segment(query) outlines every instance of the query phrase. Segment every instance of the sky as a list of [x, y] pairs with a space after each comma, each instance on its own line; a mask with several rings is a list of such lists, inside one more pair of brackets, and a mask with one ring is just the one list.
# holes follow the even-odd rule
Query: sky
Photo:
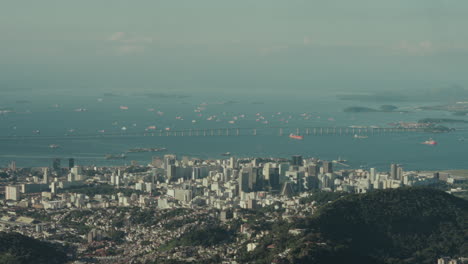
[[215, 92], [252, 91], [273, 93], [283, 91], [344, 91], [390, 89], [431, 88], [456, 84], [468, 87], [466, 72], [468, 57], [468, 15], [468, 1], [462, 0], [288, 0], [147, 0], [124, 1], [120, 0], [82, 0], [78, 1], [60, 0], [23, 1], [3, 0], [0, 10], [0, 92], [28, 90], [42, 91], [43, 89], [85, 92], [104, 92], [125, 90], [146, 91], [169, 91], [191, 93], [208, 91]]

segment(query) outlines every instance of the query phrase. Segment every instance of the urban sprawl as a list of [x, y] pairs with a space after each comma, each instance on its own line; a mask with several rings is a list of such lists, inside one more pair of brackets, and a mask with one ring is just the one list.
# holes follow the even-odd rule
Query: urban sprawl
[[[72, 258], [85, 262], [118, 263], [141, 263], [159, 258], [188, 261], [219, 258], [219, 263], [239, 263], [238, 254], [254, 250], [258, 242], [268, 231], [260, 231], [249, 219], [249, 215], [258, 210], [264, 213], [266, 222], [278, 218], [285, 219], [313, 214], [317, 206], [316, 202], [307, 198], [318, 192], [366, 193], [372, 190], [437, 184], [441, 182], [453, 185], [457, 180], [447, 173], [406, 171], [397, 164], [389, 164], [389, 171], [379, 171], [374, 168], [366, 169], [351, 169], [345, 166], [344, 161], [327, 161], [296, 155], [289, 159], [271, 158], [243, 158], [229, 157], [217, 160], [204, 160], [185, 157], [181, 159], [169, 154], [162, 157], [154, 157], [150, 165], [139, 165], [136, 161], [127, 166], [112, 167], [76, 166], [74, 159], [66, 159], [66, 166], [58, 159], [53, 160], [51, 167], [35, 168], [17, 168], [13, 161], [8, 167], [0, 171], [2, 188], [4, 192], [3, 206], [0, 212], [0, 227], [2, 231], [16, 232], [39, 239], [68, 245], [72, 250], [68, 253]], [[237, 233], [236, 239], [216, 246], [195, 245], [187, 246], [180, 242], [186, 233], [201, 227], [211, 228], [214, 233], [219, 226]], [[289, 230], [291, 236], [300, 235], [302, 230]], [[282, 252], [276, 258], [286, 257], [289, 252]]]

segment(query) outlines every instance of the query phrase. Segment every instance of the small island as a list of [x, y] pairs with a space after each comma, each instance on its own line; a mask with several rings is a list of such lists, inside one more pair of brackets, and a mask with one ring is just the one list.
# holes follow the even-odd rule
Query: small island
[[420, 120], [419, 119], [418, 123], [433, 124], [450, 123], [468, 123], [468, 121], [460, 119], [441, 118], [425, 118]]
[[368, 108], [370, 107], [356, 106], [348, 107], [343, 110], [345, 112], [357, 113], [374, 112], [407, 112], [405, 111], [397, 111], [398, 107], [397, 107], [393, 105], [383, 105], [378, 108], [380, 109]]

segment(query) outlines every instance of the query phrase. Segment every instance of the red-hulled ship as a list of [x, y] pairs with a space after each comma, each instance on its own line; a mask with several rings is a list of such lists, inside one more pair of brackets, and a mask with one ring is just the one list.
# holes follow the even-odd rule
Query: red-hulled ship
[[430, 139], [426, 141], [422, 142], [422, 144], [429, 145], [437, 145], [437, 142], [431, 138], [432, 139]]
[[303, 136], [292, 134], [290, 134], [289, 137], [293, 139], [302, 140], [303, 138]]

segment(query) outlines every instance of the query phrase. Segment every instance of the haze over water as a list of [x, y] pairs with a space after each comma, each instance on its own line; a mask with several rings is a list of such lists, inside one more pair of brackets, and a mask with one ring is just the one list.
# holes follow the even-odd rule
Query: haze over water
[[[307, 136], [301, 141], [288, 138], [288, 133], [295, 133], [297, 127], [334, 127], [369, 126], [390, 127], [388, 123], [401, 121], [412, 122], [428, 117], [450, 117], [446, 112], [420, 111], [413, 109], [424, 104], [420, 102], [406, 102], [395, 105], [409, 113], [344, 113], [343, 108], [358, 104], [351, 101], [341, 101], [332, 95], [319, 95], [302, 98], [281, 97], [269, 95], [247, 97], [230, 95], [199, 94], [184, 98], [175, 98], [171, 96], [146, 96], [140, 95], [110, 96], [52, 97], [21, 103], [1, 102], [15, 108], [15, 112], [0, 116], [0, 136], [33, 136], [33, 130], [40, 130], [41, 134], [29, 139], [9, 139], [0, 141], [0, 164], [6, 164], [14, 159], [18, 166], [49, 166], [53, 158], [75, 158], [79, 165], [123, 165], [135, 160], [143, 164], [149, 163], [152, 156], [172, 153], [182, 156], [205, 158], [222, 158], [221, 153], [230, 152], [237, 157], [289, 157], [295, 154], [329, 160], [346, 159], [351, 167], [357, 168], [361, 166], [385, 169], [393, 162], [399, 163], [409, 170], [436, 170], [465, 168], [466, 142], [457, 140], [465, 135], [464, 131], [441, 134], [419, 133], [398, 133], [370, 136], [365, 139], [354, 139], [352, 134], [339, 136]], [[241, 136], [235, 136], [235, 130], [231, 130], [231, 136], [183, 137], [165, 136], [159, 137], [159, 130], [167, 127], [173, 130], [221, 128], [258, 128], [258, 136], [251, 136], [252, 130], [241, 130]], [[144, 132], [150, 126], [158, 127], [153, 137], [100, 137], [85, 139], [65, 138], [65, 134], [77, 135], [90, 134], [97, 136], [110, 133], [127, 134]], [[128, 153], [126, 160], [105, 160], [105, 154], [119, 154], [136, 147], [142, 148], [159, 147], [169, 148], [167, 152]], [[436, 146], [428, 146], [421, 143], [431, 137], [440, 143]], [[358, 103], [376, 109], [382, 103]], [[281, 137], [277, 127], [289, 127]], [[57, 150], [49, 148], [50, 143], [61, 145]], [[57, 139], [41, 139], [40, 136], [57, 136]], [[119, 106], [127, 106], [129, 110], [122, 110]], [[79, 107], [88, 111], [76, 112]], [[202, 109], [199, 113], [193, 110]], [[304, 128], [300, 133], [305, 134]]]
[[[120, 154], [133, 147], [168, 147], [168, 153], [216, 159], [221, 153], [230, 152], [237, 156], [262, 156], [287, 157], [294, 154], [325, 159], [347, 159], [352, 167], [367, 166], [386, 168], [390, 162], [401, 163], [407, 169], [445, 169], [464, 168], [465, 142], [458, 140], [464, 132], [433, 135], [423, 134], [380, 135], [360, 140], [347, 136], [306, 137], [303, 141], [290, 140], [286, 135], [296, 127], [331, 126], [386, 126], [390, 122], [407, 121], [414, 122], [426, 117], [449, 117], [447, 112], [417, 112], [415, 106], [445, 104], [445, 100], [426, 102], [417, 92], [453, 86], [467, 87], [466, 70], [468, 36], [463, 33], [468, 25], [467, 2], [427, 0], [403, 1], [300, 1], [288, 2], [277, 0], [237, 1], [225, 2], [214, 0], [188, 1], [142, 1], [138, 4], [126, 1], [91, 1], [67, 2], [44, 0], [25, 5], [19, 1], [9, 1], [0, 11], [0, 108], [12, 109], [16, 112], [0, 116], [0, 136], [31, 135], [33, 130], [41, 130], [41, 135], [62, 136], [72, 129], [77, 134], [98, 134], [98, 130], [114, 133], [142, 132], [149, 126], [174, 129], [233, 127], [270, 127], [287, 126], [293, 128], [280, 138], [275, 130], [259, 130], [258, 137], [171, 137], [125, 138], [4, 140], [0, 141], [0, 165], [16, 159], [18, 166], [47, 166], [54, 157], [75, 157], [78, 164], [119, 165], [134, 159], [144, 163], [149, 162], [153, 153], [129, 154], [127, 160], [104, 160], [104, 154]], [[356, 94], [360, 93], [395, 93], [415, 99], [402, 102], [356, 102], [336, 100], [336, 94]], [[392, 104], [410, 112], [406, 114], [392, 113], [342, 113], [343, 108], [350, 106], [378, 107], [383, 104]], [[440, 143], [435, 148], [419, 144], [432, 136]], [[194, 110], [204, 102], [208, 103], [200, 118]], [[247, 115], [231, 124], [232, 118], [242, 114]], [[49, 144], [58, 144], [62, 148], [50, 149]], [[257, 122], [257, 112], [265, 118]], [[120, 110], [119, 106], [128, 106], [129, 110]], [[463, 101], [468, 97], [452, 96]], [[211, 121], [206, 119], [213, 115], [218, 116]], [[87, 112], [74, 112], [81, 107]], [[182, 99], [174, 95], [189, 96]]]

